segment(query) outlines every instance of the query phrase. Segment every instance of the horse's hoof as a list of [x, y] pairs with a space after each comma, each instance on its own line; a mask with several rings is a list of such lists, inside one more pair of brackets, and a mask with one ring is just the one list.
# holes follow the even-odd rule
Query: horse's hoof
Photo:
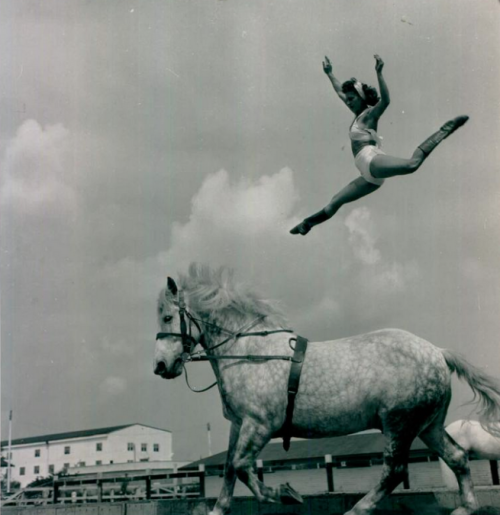
[[279, 490], [280, 503], [284, 504], [302, 504], [303, 500], [300, 494], [291, 487], [289, 483], [283, 484], [285, 485], [280, 485]]

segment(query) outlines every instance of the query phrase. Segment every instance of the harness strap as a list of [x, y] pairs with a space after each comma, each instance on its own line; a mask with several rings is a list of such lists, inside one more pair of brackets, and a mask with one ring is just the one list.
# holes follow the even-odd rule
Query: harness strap
[[283, 446], [286, 452], [289, 450], [291, 437], [292, 421], [296, 395], [298, 391], [302, 367], [308, 343], [308, 340], [300, 336], [295, 337], [291, 340], [296, 340], [296, 344], [289, 375], [288, 388], [288, 404], [287, 404], [285, 421], [282, 428]]
[[283, 332], [293, 333], [294, 331], [291, 329], [279, 329], [277, 330], [267, 330], [256, 332], [239, 333], [236, 335], [238, 338], [254, 336], [262, 336], [264, 337], [269, 335], [272, 334]]
[[223, 355], [219, 356], [199, 355], [191, 355], [186, 357], [186, 362], [195, 362], [208, 361], [225, 360], [223, 359], [232, 360], [261, 361], [276, 360], [294, 361], [294, 357], [285, 355]]

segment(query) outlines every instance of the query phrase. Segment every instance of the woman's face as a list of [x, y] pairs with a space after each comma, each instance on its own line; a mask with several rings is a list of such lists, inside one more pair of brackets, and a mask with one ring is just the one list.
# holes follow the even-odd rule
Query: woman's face
[[346, 104], [354, 113], [358, 114], [362, 112], [366, 107], [366, 102], [356, 93], [358, 92], [350, 91], [346, 95]]

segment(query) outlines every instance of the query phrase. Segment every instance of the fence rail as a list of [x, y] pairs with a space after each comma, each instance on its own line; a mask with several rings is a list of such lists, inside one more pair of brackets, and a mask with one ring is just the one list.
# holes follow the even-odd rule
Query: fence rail
[[[91, 477], [72, 476], [55, 478], [52, 486], [27, 488], [2, 501], [2, 506], [19, 506], [79, 503], [94, 503], [145, 500], [178, 499], [184, 499], [196, 497], [205, 497], [205, 468], [201, 465], [198, 470], [156, 473], [149, 471], [143, 474], [112, 476], [106, 476], [102, 474]], [[349, 466], [345, 463], [329, 455], [324, 455], [324, 462], [317, 467], [325, 470], [325, 493], [332, 493], [339, 489], [335, 484], [336, 469]], [[497, 486], [500, 484], [497, 460], [489, 460], [491, 485]], [[256, 470], [258, 477], [262, 482], [266, 483], [266, 475], [271, 471], [269, 466], [264, 467], [263, 460], [256, 460]], [[406, 477], [403, 484], [404, 490], [411, 490], [410, 478]]]
[[26, 506], [55, 504], [105, 502], [114, 502], [136, 500], [180, 499], [205, 496], [205, 471], [203, 467], [196, 471], [192, 471], [165, 473], [152, 473], [116, 476], [104, 476], [100, 474], [95, 477], [80, 478], [74, 477], [55, 478], [52, 486], [26, 488], [8, 498], [2, 500], [2, 506]]

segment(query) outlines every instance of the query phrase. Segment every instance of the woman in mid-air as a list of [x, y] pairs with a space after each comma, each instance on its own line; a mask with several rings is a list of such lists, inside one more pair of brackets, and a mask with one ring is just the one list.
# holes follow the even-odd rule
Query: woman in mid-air
[[356, 116], [349, 130], [349, 135], [356, 166], [361, 175], [336, 194], [322, 210], [308, 217], [292, 229], [289, 233], [305, 235], [315, 226], [331, 218], [342, 205], [354, 201], [375, 191], [381, 186], [386, 178], [413, 173], [419, 168], [434, 148], [468, 120], [468, 116], [459, 116], [449, 121], [417, 147], [411, 158], [405, 159], [387, 155], [380, 148], [380, 139], [376, 132], [378, 121], [390, 102], [389, 92], [382, 74], [384, 64], [380, 56], [374, 55], [376, 62], [375, 66], [380, 92], [380, 99], [375, 88], [360, 82], [354, 78], [341, 84], [333, 74], [329, 58], [325, 57], [323, 68], [339, 97]]

